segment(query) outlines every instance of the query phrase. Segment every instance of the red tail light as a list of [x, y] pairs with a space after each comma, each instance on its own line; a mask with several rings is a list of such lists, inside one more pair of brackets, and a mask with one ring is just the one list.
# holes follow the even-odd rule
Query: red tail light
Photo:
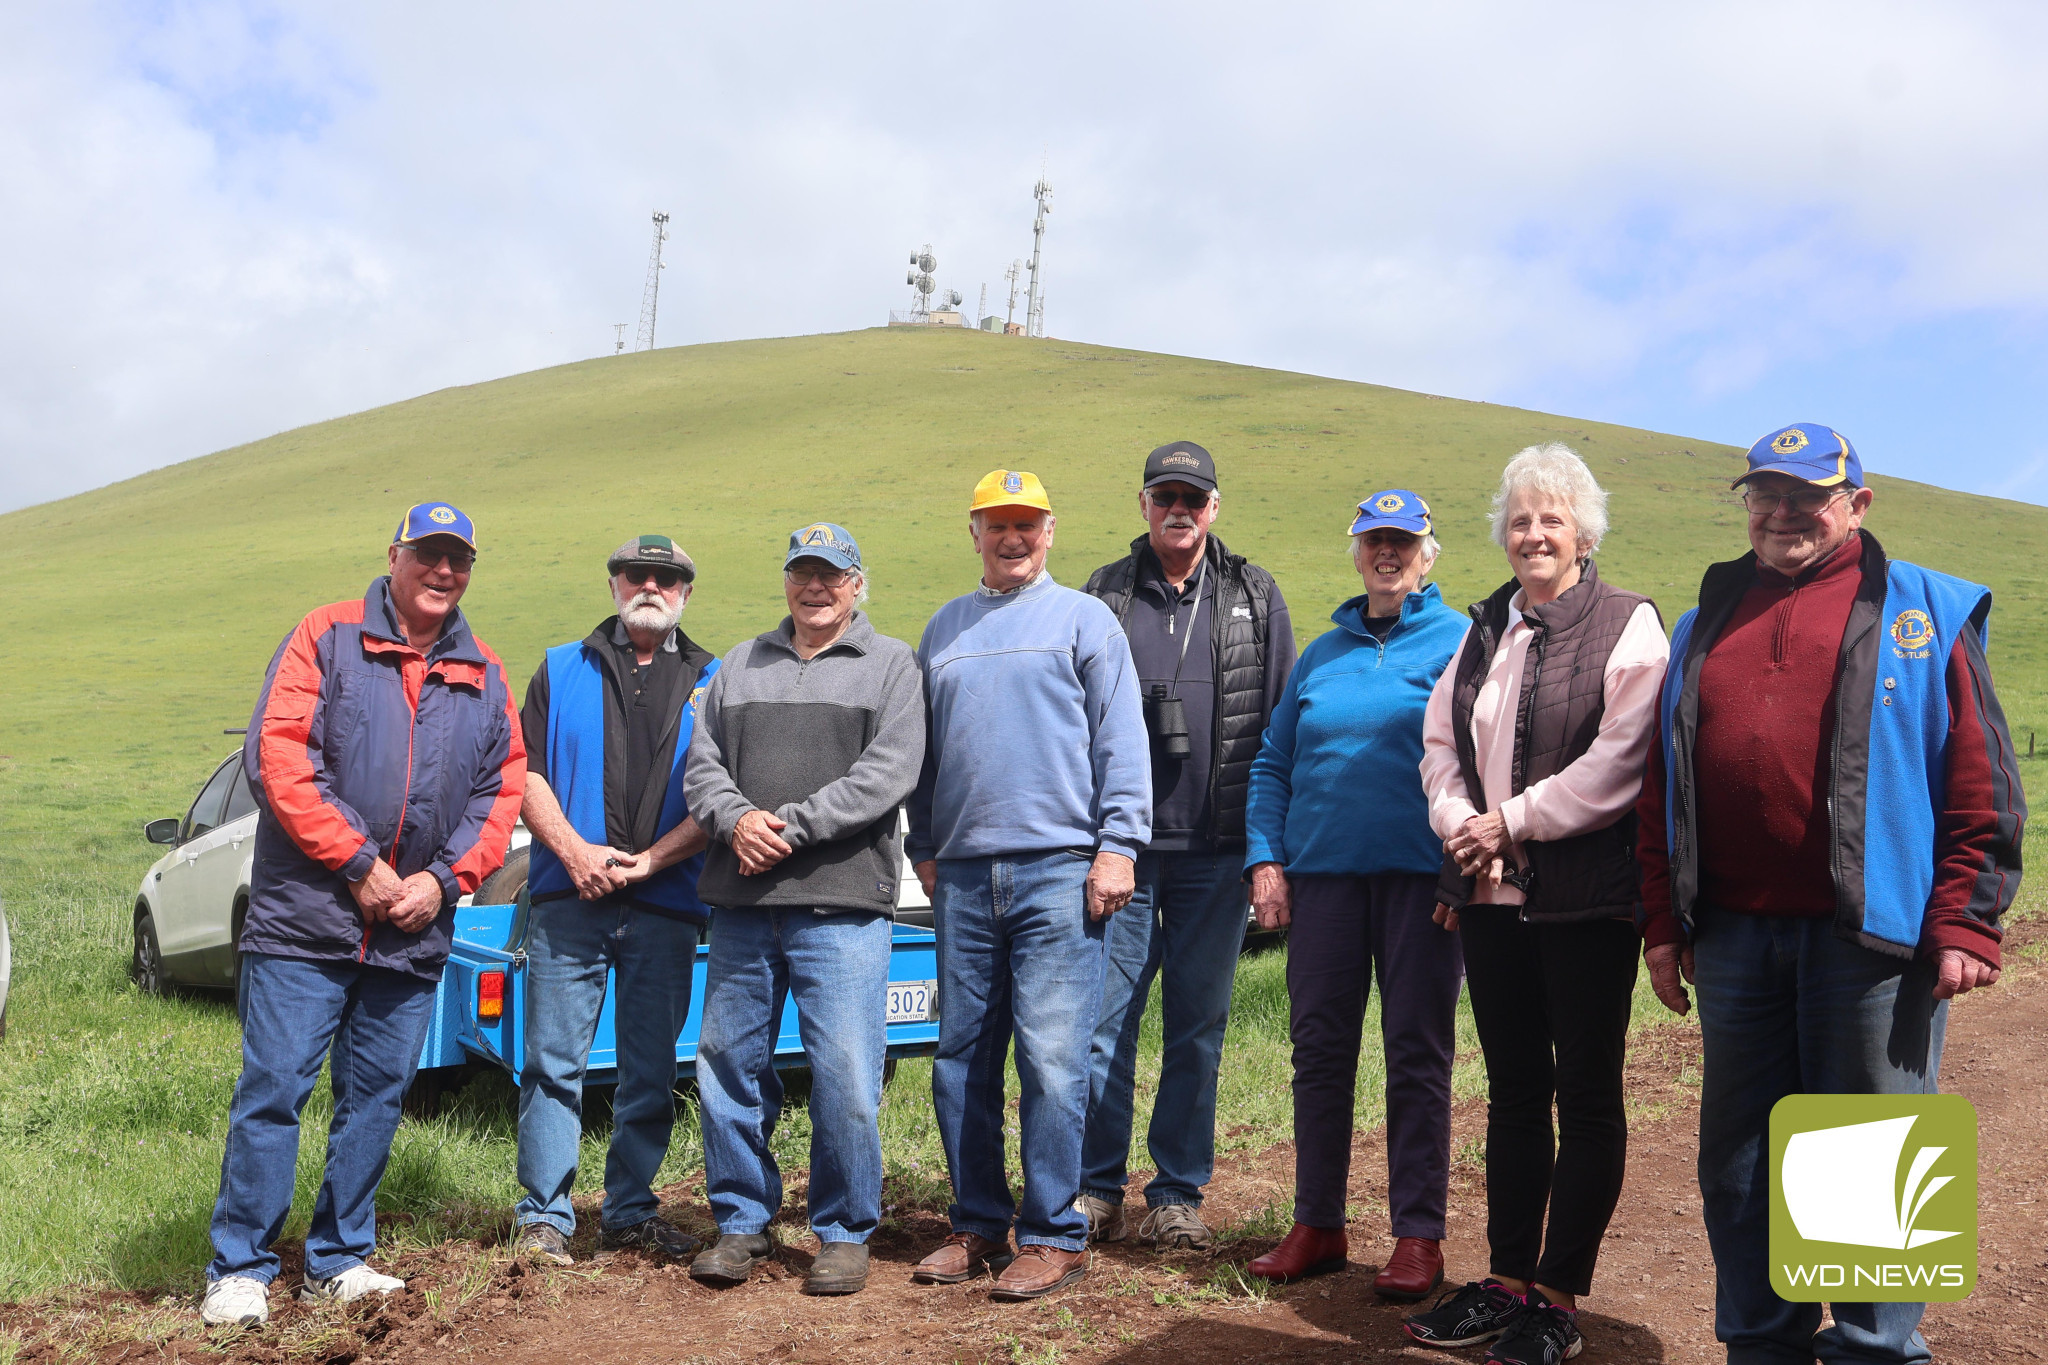
[[504, 992], [506, 977], [502, 971], [492, 971], [477, 974], [477, 1015], [480, 1021], [493, 1022], [501, 1019], [504, 1009]]

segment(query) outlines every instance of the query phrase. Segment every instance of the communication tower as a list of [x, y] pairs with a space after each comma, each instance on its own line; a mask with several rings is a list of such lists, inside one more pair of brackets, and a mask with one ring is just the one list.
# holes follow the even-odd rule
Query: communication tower
[[906, 282], [914, 291], [909, 317], [912, 323], [924, 324], [929, 322], [929, 300], [936, 287], [933, 273], [938, 265], [929, 243], [925, 244], [921, 251], [912, 253]]
[[1033, 227], [1034, 241], [1033, 253], [1029, 265], [1029, 284], [1027, 296], [1027, 317], [1025, 335], [1035, 337], [1043, 337], [1043, 295], [1040, 282], [1043, 237], [1045, 233], [1046, 217], [1051, 212], [1052, 188], [1043, 173], [1034, 188], [1037, 210]]
[[1014, 327], [1014, 315], [1017, 299], [1017, 286], [1023, 267], [1021, 260], [1014, 260], [1003, 276], [1008, 283], [1008, 298], [1005, 322], [1005, 335]]
[[614, 324], [616, 336], [615, 354], [622, 353], [625, 347], [624, 336], [625, 330], [632, 324], [623, 322]]
[[670, 220], [669, 213], [657, 211], [652, 214], [653, 240], [647, 277], [643, 293], [643, 302], [635, 345], [636, 350], [654, 350], [660, 272], [663, 268], [663, 245], [667, 239], [667, 225]]

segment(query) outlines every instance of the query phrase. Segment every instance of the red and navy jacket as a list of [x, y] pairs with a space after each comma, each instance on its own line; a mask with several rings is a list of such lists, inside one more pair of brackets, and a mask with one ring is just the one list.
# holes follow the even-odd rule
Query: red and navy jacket
[[[447, 956], [455, 902], [501, 865], [520, 809], [526, 772], [525, 746], [512, 693], [498, 657], [471, 633], [459, 609], [425, 654], [406, 644], [391, 603], [389, 578], [379, 577], [361, 598], [312, 611], [283, 641], [272, 660], [249, 727], [242, 758], [260, 807], [248, 910], [240, 950], [313, 960], [348, 960], [437, 980]], [[350, 888], [381, 857], [403, 878], [426, 870], [442, 884], [443, 910], [427, 927], [409, 934], [386, 922], [366, 927]]]

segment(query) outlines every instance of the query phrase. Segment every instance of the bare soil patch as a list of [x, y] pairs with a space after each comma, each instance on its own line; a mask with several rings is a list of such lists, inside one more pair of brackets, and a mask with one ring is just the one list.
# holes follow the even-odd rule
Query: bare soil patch
[[[487, 1359], [509, 1365], [633, 1362], [1097, 1362], [1208, 1365], [1212, 1362], [1465, 1358], [1413, 1347], [1398, 1330], [1405, 1307], [1378, 1302], [1368, 1283], [1386, 1253], [1384, 1147], [1377, 1134], [1354, 1147], [1350, 1267], [1343, 1273], [1267, 1291], [1238, 1272], [1276, 1241], [1293, 1186], [1290, 1143], [1222, 1162], [1204, 1208], [1211, 1225], [1231, 1231], [1213, 1255], [1159, 1255], [1127, 1244], [1100, 1249], [1087, 1279], [1072, 1291], [1031, 1305], [993, 1303], [986, 1282], [928, 1289], [909, 1283], [910, 1266], [946, 1232], [937, 1211], [899, 1209], [876, 1240], [869, 1289], [848, 1299], [807, 1299], [796, 1287], [816, 1248], [797, 1215], [785, 1212], [777, 1258], [746, 1285], [716, 1292], [632, 1253], [545, 1271], [509, 1260], [504, 1246], [455, 1241], [398, 1260], [409, 1290], [387, 1301], [353, 1309], [307, 1308], [285, 1297], [300, 1279], [291, 1255], [273, 1296], [273, 1323], [264, 1333], [203, 1333], [190, 1299], [93, 1292], [0, 1308], [0, 1329], [23, 1343], [15, 1365], [198, 1360], [270, 1365]], [[1968, 997], [1952, 1009], [1942, 1086], [1975, 1102], [1982, 1124], [1981, 1280], [1969, 1301], [1930, 1308], [1924, 1329], [1940, 1362], [2048, 1360], [2036, 1325], [2048, 1282], [2048, 969], [2032, 963], [2010, 969], [1998, 988]], [[1697, 1032], [1677, 1026], [1653, 1033], [1632, 1051], [1628, 1079], [1632, 1111], [1630, 1165], [1623, 1200], [1583, 1313], [1587, 1362], [1720, 1362], [1712, 1330], [1713, 1275], [1696, 1192]], [[1452, 1283], [1485, 1271], [1483, 1173], [1462, 1162], [1454, 1169], [1448, 1259]], [[663, 1191], [667, 1215], [702, 1235], [711, 1231], [699, 1183]], [[1454, 1151], [1480, 1135], [1484, 1106], [1469, 1103], [1454, 1115]], [[2043, 934], [2022, 924], [2009, 948]], [[590, 1255], [589, 1232], [572, 1249]]]

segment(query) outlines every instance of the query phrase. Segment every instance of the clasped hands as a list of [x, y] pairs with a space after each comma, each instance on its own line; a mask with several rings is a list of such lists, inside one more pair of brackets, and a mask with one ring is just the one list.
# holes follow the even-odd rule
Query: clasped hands
[[444, 895], [439, 881], [431, 872], [422, 871], [401, 879], [390, 865], [380, 858], [374, 861], [370, 872], [361, 879], [350, 883], [351, 891], [359, 907], [366, 927], [387, 921], [402, 932], [415, 933], [431, 923], [442, 907]]
[[[1504, 816], [1496, 811], [1472, 816], [1443, 845], [1453, 859], [1461, 874], [1483, 880], [1490, 889], [1497, 890], [1503, 880], [1510, 841]], [[1458, 911], [1439, 902], [1432, 914], [1433, 920], [1447, 931], [1456, 931], [1459, 924]]]

